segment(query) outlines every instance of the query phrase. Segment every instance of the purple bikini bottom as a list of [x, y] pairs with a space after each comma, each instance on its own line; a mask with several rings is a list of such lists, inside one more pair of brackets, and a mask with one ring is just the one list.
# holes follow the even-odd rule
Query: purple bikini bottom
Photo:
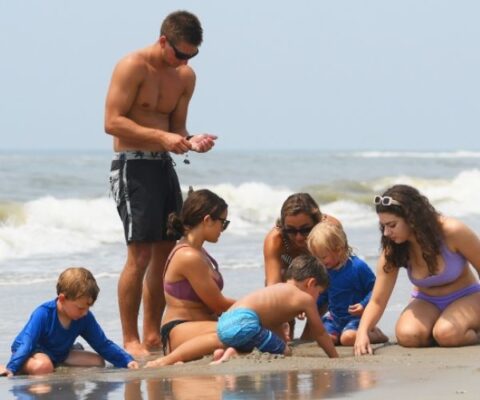
[[475, 283], [473, 284], [444, 296], [431, 296], [415, 290], [412, 293], [412, 298], [420, 299], [428, 302], [434, 305], [442, 311], [449, 305], [458, 299], [474, 293], [480, 292], [480, 283]]

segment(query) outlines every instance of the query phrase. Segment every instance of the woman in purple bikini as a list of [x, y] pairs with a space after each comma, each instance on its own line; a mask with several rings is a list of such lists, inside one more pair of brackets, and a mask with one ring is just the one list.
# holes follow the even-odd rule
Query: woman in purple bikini
[[228, 207], [225, 201], [213, 192], [204, 190], [191, 191], [185, 201], [180, 215], [171, 214], [168, 223], [168, 234], [181, 238], [170, 254], [166, 263], [164, 273], [164, 287], [166, 306], [161, 325], [161, 332], [163, 347], [165, 354], [174, 349], [179, 345], [197, 335], [216, 331], [216, 322], [219, 315], [233, 304], [235, 300], [226, 297], [222, 294], [223, 280], [216, 261], [207, 252], [203, 247], [205, 242], [216, 243], [221, 234], [228, 226], [229, 222], [227, 218]]
[[[394, 287], [401, 267], [407, 268], [408, 277], [414, 286], [411, 300], [402, 313], [396, 325], [396, 336], [399, 344], [406, 347], [425, 347], [435, 344], [446, 347], [471, 345], [479, 343], [480, 318], [480, 286], [477, 274], [480, 274], [480, 240], [472, 230], [458, 220], [440, 215], [425, 197], [415, 188], [405, 185], [394, 185], [381, 196], [375, 196], [374, 200], [380, 224], [382, 253], [377, 265], [376, 281], [371, 299], [363, 314], [357, 334], [354, 350], [356, 355], [373, 354], [367, 333], [381, 318]], [[470, 264], [475, 268], [477, 275], [471, 270]]]

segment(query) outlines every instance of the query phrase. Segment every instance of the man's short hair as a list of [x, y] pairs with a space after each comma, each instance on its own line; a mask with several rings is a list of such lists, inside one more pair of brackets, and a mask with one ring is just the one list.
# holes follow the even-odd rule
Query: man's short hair
[[293, 279], [296, 281], [302, 281], [309, 278], [314, 278], [319, 286], [327, 288], [329, 284], [329, 279], [328, 274], [324, 266], [320, 263], [318, 259], [310, 255], [300, 255], [293, 259], [287, 270], [285, 275], [286, 279]]
[[203, 40], [203, 30], [199, 19], [193, 14], [187, 11], [180, 10], [173, 12], [166, 17], [161, 25], [160, 34], [164, 36], [175, 45], [183, 41], [191, 45], [199, 47]]
[[59, 276], [56, 287], [57, 295], [64, 294], [65, 297], [70, 300], [75, 300], [82, 297], [87, 297], [91, 299], [93, 303], [96, 301], [98, 294], [100, 290], [92, 273], [84, 267], [72, 267], [63, 271]]

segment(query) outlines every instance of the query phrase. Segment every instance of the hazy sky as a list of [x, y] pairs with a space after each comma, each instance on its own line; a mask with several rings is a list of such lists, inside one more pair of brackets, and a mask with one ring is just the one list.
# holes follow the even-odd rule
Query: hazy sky
[[480, 119], [480, 2], [476, 0], [398, 0], [305, 1], [279, 0], [193, 0], [189, 1], [129, 0], [0, 0], [0, 130], [1, 134], [0, 149], [111, 149], [111, 138], [103, 132], [104, 100], [113, 67], [123, 55], [157, 40], [160, 23], [169, 12], [185, 8], [197, 14], [204, 26], [204, 41], [199, 54], [191, 63], [197, 74], [197, 86], [190, 108], [188, 125], [190, 132], [209, 132], [219, 135], [218, 149], [351, 149], [436, 150], [479, 149]]

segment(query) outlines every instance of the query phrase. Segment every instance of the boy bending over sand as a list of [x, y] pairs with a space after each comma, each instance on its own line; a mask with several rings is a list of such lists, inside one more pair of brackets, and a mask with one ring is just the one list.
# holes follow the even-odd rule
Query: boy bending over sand
[[[89, 309], [95, 302], [99, 292], [99, 288], [91, 272], [84, 268], [67, 268], [59, 277], [57, 284], [57, 291], [58, 297], [39, 306], [32, 314], [26, 325], [16, 338], [12, 346], [12, 356], [6, 367], [0, 365], [0, 375], [10, 376], [21, 373], [32, 375], [44, 374], [53, 372], [56, 365], [62, 363], [71, 366], [104, 366], [104, 359], [110, 362], [117, 367], [139, 368], [133, 357], [107, 338]], [[82, 336], [99, 354], [73, 348], [74, 342], [78, 336]]]
[[228, 349], [227, 351], [219, 350], [215, 351], [214, 359], [221, 362], [226, 360], [237, 351], [242, 352], [249, 352], [256, 348], [261, 351], [276, 354], [291, 355], [291, 350], [286, 343], [289, 339], [286, 333], [288, 329], [287, 322], [304, 313], [312, 329], [313, 337], [329, 357], [338, 357], [337, 352], [328, 334], [324, 328], [317, 310], [316, 301], [320, 293], [328, 287], [328, 277], [324, 268], [313, 256], [303, 255], [294, 259], [286, 271], [286, 283], [278, 283], [253, 292], [234, 303], [218, 320], [217, 331], [199, 336], [182, 344], [169, 354], [156, 360], [147, 363], [146, 367], [155, 367], [193, 360], [211, 353], [216, 349]]

